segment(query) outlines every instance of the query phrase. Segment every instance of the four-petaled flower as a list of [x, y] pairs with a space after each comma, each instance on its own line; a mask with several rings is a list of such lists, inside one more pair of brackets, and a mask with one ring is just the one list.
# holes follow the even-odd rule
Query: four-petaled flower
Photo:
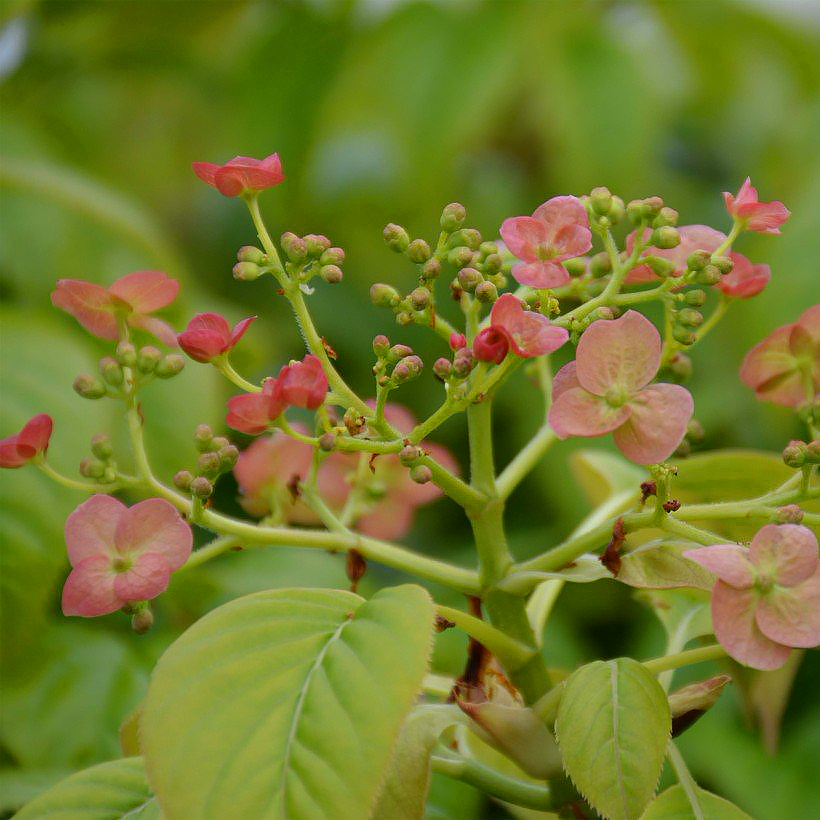
[[108, 341], [117, 341], [120, 336], [120, 323], [124, 322], [133, 328], [150, 333], [168, 347], [177, 348], [176, 334], [166, 323], [149, 315], [170, 305], [175, 299], [179, 290], [179, 284], [160, 272], [139, 272], [123, 276], [107, 289], [97, 285], [76, 280], [58, 280], [56, 290], [50, 295], [53, 305], [74, 317], [83, 328], [93, 336]]
[[740, 378], [743, 384], [756, 392], [757, 399], [796, 409], [810, 402], [820, 390], [820, 304], [810, 308], [793, 324], [779, 328], [748, 352], [740, 368]]
[[503, 360], [509, 351], [520, 358], [531, 358], [551, 353], [561, 347], [569, 338], [568, 330], [551, 325], [548, 319], [539, 313], [525, 310], [522, 304], [514, 295], [508, 293], [501, 296], [493, 307], [490, 319], [490, 326], [482, 330], [474, 340], [473, 352], [476, 359], [483, 362], [499, 364]]
[[205, 162], [196, 162], [192, 164], [193, 171], [202, 180], [228, 198], [234, 198], [249, 193], [257, 193], [280, 185], [284, 179], [281, 163], [278, 154], [274, 153], [262, 160], [238, 156], [222, 166]]
[[167, 501], [154, 498], [139, 503], [129, 508], [109, 496], [97, 495], [80, 505], [66, 520], [65, 533], [68, 555], [72, 570], [63, 588], [62, 609], [64, 614], [88, 617], [110, 614], [128, 605], [156, 598], [167, 588], [171, 574], [183, 565], [191, 553], [192, 535], [190, 527]]
[[793, 648], [811, 648], [820, 644], [820, 567], [817, 538], [807, 527], [791, 524], [768, 524], [754, 536], [748, 550], [736, 544], [724, 544], [685, 551], [683, 555], [714, 574], [718, 579], [713, 589], [711, 604], [714, 635], [727, 653], [742, 664], [761, 670], [777, 669], [785, 664]]
[[186, 354], [198, 362], [207, 363], [218, 357], [230, 352], [238, 343], [256, 317], [250, 317], [239, 322], [232, 331], [227, 321], [221, 315], [210, 313], [196, 315], [189, 323], [185, 331], [177, 337], [179, 345]]
[[572, 436], [597, 437], [614, 431], [614, 441], [623, 454], [636, 464], [649, 465], [660, 463], [670, 456], [681, 442], [693, 412], [693, 400], [686, 388], [668, 384], [649, 384], [659, 369], [661, 358], [661, 339], [654, 325], [639, 313], [630, 310], [619, 319], [595, 321], [583, 334], [577, 348], [576, 361], [566, 365], [557, 373], [553, 385], [553, 402], [549, 414], [549, 424], [561, 439]]
[[551, 199], [537, 208], [531, 217], [517, 217], [505, 219], [499, 231], [509, 252], [521, 261], [512, 268], [512, 275], [520, 284], [539, 289], [553, 288], [568, 284], [570, 277], [561, 262], [582, 255], [591, 248], [591, 235], [586, 209], [575, 196], [559, 196]]
[[782, 202], [776, 201], [765, 203], [759, 203], [757, 190], [751, 186], [750, 179], [748, 176], [735, 197], [728, 192], [723, 192], [724, 200], [728, 214], [734, 219], [741, 222], [745, 230], [767, 235], [780, 235], [780, 228], [790, 218], [790, 212]]
[[47, 452], [53, 426], [52, 418], [45, 414], [41, 414], [31, 419], [17, 434], [0, 441], [0, 468], [16, 468], [24, 466]]

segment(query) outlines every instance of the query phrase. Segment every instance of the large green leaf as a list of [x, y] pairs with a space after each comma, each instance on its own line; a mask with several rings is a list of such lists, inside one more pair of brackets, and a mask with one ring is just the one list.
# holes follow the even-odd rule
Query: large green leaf
[[627, 657], [610, 661], [599, 661], [583, 666], [570, 676], [561, 699], [556, 720], [556, 732], [567, 772], [578, 789], [599, 813], [612, 820], [633, 820], [652, 799], [660, 775], [671, 728], [671, 719], [666, 696], [654, 677], [639, 663]]
[[676, 785], [661, 793], [649, 806], [641, 816], [641, 820], [691, 820], [695, 815], [693, 809], [692, 800], [696, 801], [700, 814], [701, 820], [752, 820], [747, 814], [730, 802], [701, 788], [697, 788], [691, 799], [680, 785]]
[[368, 601], [345, 591], [312, 589], [273, 590], [249, 595], [216, 609], [193, 626], [167, 650], [156, 667], [145, 704], [141, 726], [142, 746], [151, 783], [169, 820], [195, 818], [219, 820], [228, 817], [352, 820], [369, 817], [404, 718], [419, 690], [431, 650], [433, 609], [429, 595], [419, 586], [407, 585], [383, 590]]
[[115, 760], [97, 765], [68, 777], [26, 805], [16, 816], [16, 820], [119, 820], [124, 817], [130, 820], [160, 820], [161, 814], [156, 801], [152, 796], [147, 783], [142, 759], [136, 757]]
[[637, 588], [662, 589], [685, 587], [693, 587], [710, 591], [714, 585], [714, 577], [707, 571], [682, 556], [683, 549], [689, 548], [691, 544], [679, 544], [667, 541], [654, 541], [642, 545], [622, 555], [617, 579], [623, 583]]

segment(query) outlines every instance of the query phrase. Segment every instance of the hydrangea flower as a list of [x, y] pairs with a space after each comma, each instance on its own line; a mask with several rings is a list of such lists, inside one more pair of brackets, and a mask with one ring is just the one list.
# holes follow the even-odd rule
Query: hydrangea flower
[[575, 196], [559, 196], [549, 200], [537, 208], [531, 217], [516, 217], [506, 219], [501, 226], [500, 233], [506, 247], [512, 255], [521, 261], [512, 268], [512, 275], [520, 284], [539, 289], [553, 288], [568, 284], [570, 277], [561, 262], [583, 255], [590, 249], [592, 244], [587, 213], [580, 201]]
[[474, 341], [473, 350], [476, 360], [498, 364], [504, 359], [508, 351], [521, 358], [531, 358], [551, 353], [561, 347], [569, 338], [568, 332], [563, 328], [552, 326], [547, 318], [539, 313], [525, 310], [520, 301], [512, 294], [506, 293], [499, 298], [493, 307], [490, 318], [490, 326], [481, 331]]
[[272, 422], [276, 420], [288, 406], [299, 407], [312, 411], [317, 409], [324, 401], [328, 391], [328, 384], [324, 371], [318, 358], [309, 354], [300, 362], [294, 362], [282, 368], [277, 379], [265, 379], [261, 393], [240, 395], [232, 398], [228, 401], [227, 425], [235, 430], [252, 435], [257, 435], [266, 431]]
[[759, 203], [757, 190], [751, 186], [750, 180], [748, 176], [735, 197], [727, 191], [723, 194], [727, 212], [733, 219], [741, 221], [745, 230], [767, 235], [781, 235], [780, 227], [790, 218], [790, 212], [782, 202], [776, 201], [765, 203]]
[[653, 324], [640, 314], [630, 310], [617, 320], [597, 320], [583, 334], [577, 348], [576, 361], [568, 364], [557, 373], [553, 385], [553, 401], [549, 414], [549, 423], [560, 439], [572, 436], [599, 437], [613, 431], [615, 444], [625, 456], [636, 464], [649, 465], [660, 463], [670, 456], [681, 442], [693, 412], [693, 400], [686, 388], [668, 384], [650, 384], [661, 365], [661, 338]]
[[91, 617], [110, 614], [128, 605], [156, 598], [167, 588], [171, 574], [182, 566], [190, 555], [192, 547], [192, 534], [189, 526], [167, 501], [155, 498], [141, 502], [129, 508], [109, 496], [97, 495], [80, 505], [66, 520], [65, 533], [68, 555], [72, 570], [63, 588], [62, 609], [64, 614]]
[[716, 545], [685, 551], [684, 556], [716, 575], [718, 579], [713, 589], [711, 604], [714, 634], [727, 653], [742, 664], [761, 670], [777, 669], [787, 662], [792, 648], [811, 648], [820, 645], [820, 567], [817, 538], [807, 527], [791, 524], [768, 524], [754, 536], [748, 550], [736, 544]]
[[196, 361], [204, 363], [210, 362], [215, 358], [230, 352], [237, 345], [256, 317], [250, 317], [239, 322], [232, 331], [226, 320], [221, 315], [210, 313], [196, 315], [189, 323], [185, 331], [177, 337], [179, 345], [186, 354]]
[[51, 295], [52, 304], [75, 318], [82, 327], [93, 336], [108, 341], [117, 341], [120, 336], [119, 320], [127, 323], [130, 327], [150, 333], [168, 347], [177, 347], [176, 335], [169, 325], [149, 314], [169, 306], [175, 299], [179, 290], [179, 284], [160, 272], [139, 272], [123, 276], [107, 289], [97, 285], [76, 280], [58, 280], [56, 289]]
[[771, 402], [785, 407], [798, 408], [810, 401], [809, 393], [817, 394], [820, 390], [820, 304], [810, 308], [793, 324], [779, 328], [748, 352], [740, 368], [740, 378], [743, 384], [753, 390], [759, 400]]
[[238, 156], [221, 167], [213, 163], [195, 162], [192, 166], [194, 173], [203, 181], [228, 198], [234, 198], [247, 193], [257, 193], [280, 185], [284, 179], [281, 163], [278, 154], [274, 153], [262, 160]]
[[53, 427], [52, 418], [45, 414], [41, 414], [31, 419], [17, 434], [0, 441], [0, 468], [18, 468], [26, 465], [47, 452]]

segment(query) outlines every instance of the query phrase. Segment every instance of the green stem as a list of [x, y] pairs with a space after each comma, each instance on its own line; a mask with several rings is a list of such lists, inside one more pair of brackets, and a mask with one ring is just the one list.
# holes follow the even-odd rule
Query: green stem
[[698, 663], [717, 660], [726, 657], [726, 651], [718, 644], [713, 644], [705, 647], [700, 647], [642, 662], [645, 667], [652, 673], [656, 675], [668, 670], [672, 670]]
[[745, 222], [744, 220], [735, 219], [735, 220], [729, 234], [724, 241], [712, 254], [713, 257], [722, 256], [729, 250], [738, 236], [744, 228]]
[[697, 793], [698, 789], [697, 785], [688, 769], [684, 759], [672, 740], [670, 740], [667, 749], [667, 756], [678, 780], [686, 796], [691, 808], [693, 820], [705, 820], [705, 816], [701, 807]]
[[669, 533], [683, 537], [706, 546], [716, 545], [726, 542], [726, 538], [693, 526], [682, 521], [666, 516], [659, 522], [659, 526]]
[[503, 499], [507, 499], [521, 481], [534, 467], [557, 438], [551, 429], [545, 424], [535, 435], [517, 454], [500, 474], [497, 481], [497, 489], [499, 497]]
[[214, 359], [213, 364], [227, 379], [242, 390], [249, 393], [260, 393], [262, 388], [244, 379], [234, 368], [226, 356], [222, 356]]
[[726, 313], [731, 303], [725, 296], [721, 295], [718, 305], [710, 316], [698, 329], [695, 334], [696, 341], [700, 341], [706, 335], [714, 328]]
[[78, 481], [63, 475], [57, 471], [44, 461], [40, 461], [34, 465], [55, 482], [67, 488], [78, 491], [88, 493], [112, 493], [130, 484], [137, 483], [137, 481], [119, 481], [107, 484], [102, 484]]
[[236, 548], [240, 546], [240, 539], [234, 536], [222, 536], [214, 539], [207, 544], [194, 551], [185, 563], [184, 568], [189, 569], [196, 567], [210, 560]]

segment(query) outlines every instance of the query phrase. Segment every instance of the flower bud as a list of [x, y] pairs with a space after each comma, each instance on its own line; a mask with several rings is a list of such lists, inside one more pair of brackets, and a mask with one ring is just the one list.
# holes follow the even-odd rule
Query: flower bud
[[790, 467], [799, 468], [805, 465], [807, 453], [807, 446], [804, 441], [792, 440], [784, 449], [782, 453], [782, 457], [785, 464]]
[[152, 373], [162, 358], [162, 353], [155, 347], [151, 346], [147, 346], [139, 349], [137, 360], [137, 366], [141, 373]]
[[459, 284], [465, 292], [472, 293], [478, 285], [484, 281], [482, 274], [474, 268], [470, 267], [465, 267], [459, 271], [457, 276]]
[[471, 371], [475, 363], [473, 353], [465, 348], [457, 352], [454, 358], [452, 369], [454, 375], [459, 378], [465, 378]]
[[820, 463], [820, 440], [814, 440], [807, 445], [806, 455], [808, 460], [813, 463]]
[[193, 478], [192, 474], [186, 470], [181, 470], [174, 475], [173, 480], [174, 485], [180, 490], [184, 492], [189, 492]]
[[669, 207], [662, 207], [653, 221], [652, 226], [655, 228], [667, 226], [675, 227], [678, 223], [679, 215], [677, 211]]
[[481, 233], [478, 230], [470, 228], [464, 228], [459, 232], [462, 239], [462, 244], [469, 248], [472, 251], [478, 251], [482, 241]]
[[117, 471], [113, 467], [109, 465], [105, 469], [101, 478], [99, 479], [100, 483], [106, 484], [110, 484], [115, 482], [117, 478]]
[[417, 446], [408, 444], [399, 452], [399, 459], [402, 464], [407, 467], [410, 467], [418, 461], [423, 455], [422, 450]]
[[197, 426], [194, 435], [194, 440], [196, 448], [201, 452], [207, 451], [211, 448], [211, 444], [214, 437], [211, 428], [206, 424], [201, 424]]
[[423, 368], [423, 363], [420, 357], [412, 355], [400, 360], [393, 370], [392, 376], [395, 381], [400, 383], [409, 381], [417, 377], [421, 372]]
[[604, 320], [612, 320], [616, 318], [615, 313], [612, 307], [604, 306], [595, 309], [595, 314], [596, 318]]
[[119, 386], [123, 383], [124, 377], [122, 368], [118, 362], [112, 357], [103, 357], [99, 362], [99, 370], [104, 380], [109, 384], [115, 387]]
[[399, 292], [392, 286], [382, 283], [374, 283], [370, 289], [370, 297], [372, 304], [378, 307], [396, 307], [399, 303], [401, 298]]
[[168, 354], [160, 360], [155, 369], [155, 375], [164, 379], [171, 378], [179, 374], [184, 368], [186, 363], [184, 357], [178, 354]]
[[465, 348], [467, 343], [464, 334], [452, 333], [449, 340], [449, 347], [454, 352]]
[[256, 280], [261, 275], [262, 271], [256, 264], [249, 262], [239, 262], [233, 266], [232, 271], [233, 278], [234, 278], [238, 281], [245, 281], [247, 282]]
[[426, 309], [430, 304], [431, 298], [430, 291], [426, 288], [422, 287], [418, 287], [410, 293], [409, 298], [410, 303], [415, 310], [420, 311]]
[[199, 456], [197, 463], [197, 470], [204, 475], [212, 477], [218, 474], [221, 466], [220, 459], [217, 453], [211, 452], [206, 452]]
[[239, 456], [239, 450], [234, 444], [227, 444], [219, 449], [216, 454], [219, 457], [221, 469], [225, 470], [233, 468], [237, 461]]
[[109, 437], [104, 434], [97, 434], [92, 437], [90, 447], [92, 453], [98, 458], [104, 461], [109, 460], [113, 455], [113, 449]]
[[388, 247], [392, 250], [402, 253], [408, 250], [410, 241], [406, 230], [401, 226], [390, 222], [384, 229], [383, 234], [384, 239]]
[[401, 344], [395, 344], [389, 350], [387, 356], [387, 360], [392, 363], [394, 363], [405, 357], [413, 354], [412, 348], [407, 345]]
[[90, 478], [102, 478], [106, 468], [105, 463], [99, 460], [86, 458], [82, 460], [79, 467], [79, 471], [82, 476]]
[[506, 336], [494, 327], [488, 327], [481, 331], [476, 337], [473, 344], [473, 354], [478, 361], [493, 364], [499, 364], [503, 361], [507, 354], [509, 349], [509, 343]]
[[390, 340], [384, 335], [380, 334], [375, 336], [372, 343], [372, 348], [375, 355], [382, 357], [388, 353], [390, 349]]
[[338, 247], [332, 247], [323, 252], [319, 260], [321, 265], [335, 265], [340, 266], [344, 263], [345, 257], [345, 253], [343, 249]]
[[309, 234], [302, 237], [305, 244], [308, 256], [315, 257], [320, 257], [323, 253], [331, 248], [331, 241], [324, 235]]
[[708, 264], [697, 274], [696, 279], [697, 283], [707, 285], [713, 285], [719, 282], [721, 278], [721, 274], [718, 268], [712, 264]]
[[437, 359], [433, 366], [433, 374], [440, 379], [445, 380], [450, 377], [452, 370], [452, 363], [447, 359], [443, 357]]
[[425, 484], [430, 482], [433, 476], [430, 468], [425, 465], [416, 465], [410, 469], [410, 476], [413, 481], [419, 484]]
[[610, 219], [606, 216], [601, 216], [596, 220], [601, 228], [609, 228], [611, 225]]
[[631, 223], [635, 224], [644, 218], [647, 214], [648, 209], [646, 207], [643, 200], [631, 200], [626, 206], [626, 214]]
[[498, 248], [494, 241], [482, 241], [478, 249], [480, 257], [485, 261], [488, 256], [498, 254]]
[[343, 279], [343, 272], [341, 268], [336, 265], [325, 265], [320, 268], [320, 276], [327, 284], [339, 284]]
[[473, 260], [474, 254], [469, 248], [462, 246], [451, 250], [448, 254], [448, 260], [450, 264], [457, 268], [462, 268], [471, 264]]
[[593, 277], [598, 278], [610, 273], [612, 269], [609, 255], [605, 252], [601, 252], [591, 257], [589, 269]]
[[229, 440], [223, 436], [216, 436], [211, 439], [209, 449], [212, 451], [216, 451], [230, 444]]
[[780, 508], [776, 511], [773, 517], [773, 523], [778, 524], [800, 524], [804, 516], [803, 510], [797, 504], [791, 504]]
[[503, 262], [500, 255], [496, 252], [490, 254], [484, 259], [483, 266], [484, 272], [489, 275], [490, 275], [500, 272], [503, 265]]
[[691, 444], [685, 437], [680, 443], [673, 453], [673, 456], [680, 458], [684, 458], [691, 454]]
[[436, 278], [440, 275], [441, 269], [441, 262], [436, 258], [429, 258], [424, 264], [422, 271], [422, 277], [426, 280], [431, 280]]
[[673, 338], [681, 344], [686, 345], [692, 345], [696, 340], [696, 335], [686, 327], [678, 325], [673, 330]]
[[120, 365], [124, 367], [135, 367], [137, 358], [135, 346], [129, 342], [121, 341], [117, 346], [115, 356]]
[[685, 303], [699, 308], [705, 304], [707, 296], [704, 290], [696, 289], [686, 293], [684, 299]]
[[428, 243], [422, 239], [415, 239], [408, 245], [407, 252], [408, 258], [413, 262], [417, 264], [422, 264], [431, 259], [431, 250]]
[[731, 258], [724, 256], [711, 256], [711, 264], [715, 266], [719, 270], [722, 275], [726, 275], [732, 272], [734, 264]]
[[670, 371], [679, 381], [683, 381], [691, 377], [693, 369], [691, 358], [683, 354], [679, 353], [673, 356], [669, 361], [667, 365]]
[[466, 209], [459, 203], [455, 202], [449, 204], [443, 209], [440, 220], [440, 227], [447, 232], [452, 232], [460, 228], [466, 218]]
[[199, 498], [204, 499], [209, 498], [212, 494], [214, 489], [212, 484], [206, 477], [201, 476], [193, 479], [190, 485], [190, 490], [191, 494]]
[[623, 201], [619, 196], [612, 195], [608, 216], [612, 224], [617, 224], [624, 218], [625, 212], [625, 206]]
[[73, 384], [73, 388], [77, 394], [84, 398], [91, 399], [97, 399], [106, 395], [107, 391], [103, 381], [86, 374], [76, 376]]
[[240, 248], [237, 253], [237, 260], [240, 262], [248, 262], [257, 265], [263, 265], [266, 261], [266, 256], [262, 250], [253, 246], [247, 245]]
[[321, 436], [318, 441], [319, 447], [323, 452], [331, 452], [335, 448], [336, 442], [336, 436], [331, 433], [326, 433]]
[[146, 634], [152, 627], [154, 623], [154, 617], [150, 608], [146, 605], [139, 608], [131, 617], [131, 625], [132, 629], [136, 634], [141, 635]]
[[692, 308], [684, 308], [677, 313], [677, 321], [682, 325], [689, 327], [699, 327], [703, 322], [703, 315], [698, 311]]
[[345, 569], [348, 579], [351, 583], [351, 591], [356, 591], [359, 582], [364, 576], [367, 570], [367, 562], [363, 555], [355, 549], [348, 549], [346, 557], [346, 564]]
[[705, 432], [703, 427], [700, 422], [693, 418], [689, 423], [686, 430], [686, 438], [694, 442], [701, 442], [705, 436]]
[[567, 271], [571, 277], [578, 277], [584, 275], [587, 271], [590, 261], [588, 257], [583, 256], [567, 260], [563, 264]]
[[654, 217], [658, 215], [664, 205], [662, 197], [654, 196], [652, 197], [648, 197], [643, 200], [643, 204], [645, 208], [645, 212], [647, 216]]
[[608, 214], [612, 203], [612, 195], [608, 188], [604, 187], [595, 187], [590, 193], [590, 205], [595, 213], [602, 216]]
[[493, 304], [498, 298], [498, 292], [496, 286], [491, 282], [485, 281], [476, 286], [474, 293], [477, 300], [482, 303], [487, 304]]
[[648, 256], [643, 260], [648, 267], [660, 278], [666, 278], [674, 273], [675, 269], [675, 265], [666, 259], [654, 256]]
[[717, 701], [725, 687], [732, 681], [728, 675], [720, 675], [707, 680], [686, 686], [668, 696], [669, 705], [672, 718], [672, 737], [677, 737], [710, 709]]
[[669, 226], [664, 226], [654, 229], [650, 238], [650, 244], [655, 247], [662, 249], [670, 249], [676, 247], [680, 244], [680, 235], [676, 228]]

